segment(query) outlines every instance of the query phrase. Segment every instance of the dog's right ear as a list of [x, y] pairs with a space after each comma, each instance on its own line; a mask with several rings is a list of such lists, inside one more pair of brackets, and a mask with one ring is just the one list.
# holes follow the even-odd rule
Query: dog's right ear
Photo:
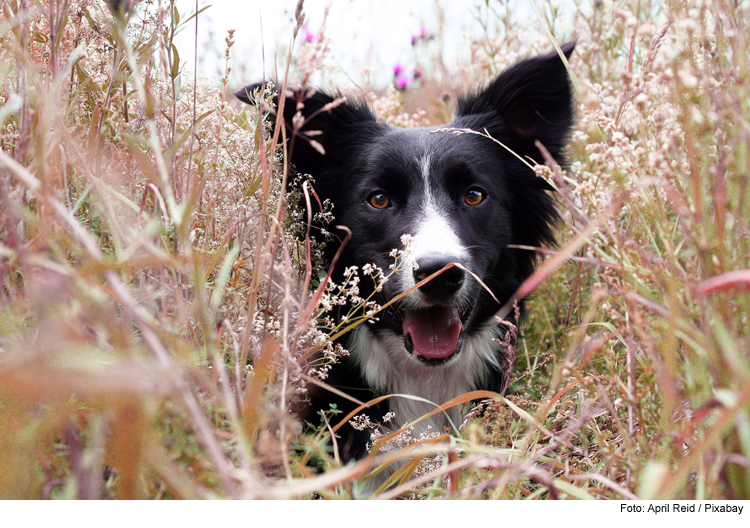
[[[345, 156], [352, 154], [352, 145], [365, 142], [384, 126], [377, 123], [374, 116], [366, 104], [358, 101], [349, 102], [340, 94], [330, 94], [314, 88], [302, 88], [294, 90], [287, 90], [283, 107], [283, 122], [289, 139], [290, 158], [298, 171], [316, 176], [334, 164], [343, 165]], [[238, 91], [234, 95], [243, 102], [257, 106], [259, 101], [258, 96], [265, 86], [259, 83], [250, 85]], [[274, 122], [279, 119], [277, 112], [281, 100], [275, 91], [272, 101], [277, 109], [266, 109]]]

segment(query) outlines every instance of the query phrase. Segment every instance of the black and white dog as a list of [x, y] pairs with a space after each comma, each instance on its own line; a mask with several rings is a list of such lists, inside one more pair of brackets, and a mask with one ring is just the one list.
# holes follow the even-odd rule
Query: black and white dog
[[[452, 263], [458, 263], [380, 313], [378, 322], [358, 326], [343, 341], [350, 354], [330, 372], [328, 383], [364, 402], [382, 394], [408, 394], [430, 401], [393, 397], [366, 412], [374, 423], [391, 410], [398, 425], [417, 419], [444, 402], [475, 389], [502, 392], [505, 375], [503, 363], [505, 326], [498, 324], [494, 315], [533, 271], [535, 253], [507, 247], [511, 245], [537, 246], [553, 242], [552, 226], [557, 216], [549, 185], [528, 166], [544, 162], [535, 141], [539, 140], [560, 164], [573, 120], [572, 97], [567, 69], [557, 51], [548, 54], [523, 60], [501, 73], [486, 88], [460, 99], [455, 120], [446, 127], [474, 130], [482, 134], [435, 133], [431, 128], [399, 129], [377, 122], [369, 107], [359, 102], [332, 104], [338, 97], [318, 90], [297, 90], [286, 94], [284, 117], [288, 132], [298, 111], [306, 121], [297, 130], [290, 158], [298, 172], [312, 175], [318, 197], [332, 201], [335, 224], [349, 227], [352, 237], [343, 249], [333, 277], [340, 279], [344, 268], [374, 263], [386, 271], [393, 262], [392, 249], [402, 247], [401, 236], [411, 234], [407, 264], [375, 295], [381, 305], [414, 286], [424, 278]], [[344, 459], [364, 457], [371, 432], [344, 426], [338, 445]], [[325, 390], [313, 397], [312, 408], [327, 410], [331, 402], [348, 414], [356, 405]], [[449, 422], [444, 414], [437, 414], [419, 425], [440, 433]], [[234, 95], [249, 104], [260, 85], [250, 85]], [[340, 247], [340, 242], [326, 247], [328, 262]], [[572, 54], [575, 42], [560, 47], [566, 58]], [[474, 277], [478, 277], [495, 295], [491, 296]], [[447, 414], [458, 425], [458, 410]]]

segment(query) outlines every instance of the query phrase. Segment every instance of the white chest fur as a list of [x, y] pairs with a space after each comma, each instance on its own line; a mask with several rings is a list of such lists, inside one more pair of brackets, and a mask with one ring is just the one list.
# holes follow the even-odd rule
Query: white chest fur
[[[437, 406], [476, 388], [479, 381], [487, 376], [491, 369], [500, 370], [497, 350], [499, 346], [494, 340], [498, 337], [496, 327], [491, 324], [469, 336], [465, 336], [462, 350], [458, 356], [444, 365], [432, 366], [420, 362], [405, 350], [403, 337], [392, 333], [382, 333], [378, 335], [370, 328], [363, 325], [354, 330], [349, 342], [349, 353], [358, 364], [369, 386], [386, 394], [402, 395], [389, 399], [390, 409], [396, 414], [393, 423], [400, 425], [410, 423], [434, 410]], [[414, 426], [416, 434], [426, 431], [428, 425], [432, 426], [432, 431], [440, 433], [447, 426], [460, 424], [459, 406], [455, 406], [443, 413], [438, 413]]]

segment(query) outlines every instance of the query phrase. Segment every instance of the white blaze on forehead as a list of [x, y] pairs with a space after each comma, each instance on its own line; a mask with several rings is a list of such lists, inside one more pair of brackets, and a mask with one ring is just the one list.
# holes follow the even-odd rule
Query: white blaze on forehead
[[462, 257], [466, 250], [447, 218], [432, 204], [428, 201], [421, 218], [418, 222], [416, 232], [412, 239], [410, 246], [413, 259], [418, 260], [422, 257], [432, 254], [442, 254], [454, 256], [458, 258]]
[[416, 232], [413, 237], [410, 246], [413, 260], [417, 260], [429, 254], [442, 254], [454, 256], [458, 258], [464, 256], [466, 250], [458, 235], [450, 223], [447, 211], [441, 211], [434, 196], [434, 183], [430, 181], [430, 155], [426, 152], [419, 159], [424, 186], [424, 194], [420, 205], [414, 204], [423, 210], [417, 222]]
[[424, 153], [420, 158], [420, 162], [421, 174], [426, 187], [429, 188], [429, 175], [430, 161], [431, 161], [429, 153]]

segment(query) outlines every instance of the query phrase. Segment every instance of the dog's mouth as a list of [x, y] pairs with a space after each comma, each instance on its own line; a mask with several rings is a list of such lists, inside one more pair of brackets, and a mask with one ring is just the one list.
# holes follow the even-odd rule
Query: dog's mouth
[[405, 348], [412, 355], [421, 362], [431, 365], [439, 365], [447, 362], [460, 353], [462, 346], [462, 334], [469, 316], [470, 309], [460, 310], [454, 307], [434, 306], [428, 308], [413, 310], [397, 310], [394, 315], [396, 320], [402, 324]]

